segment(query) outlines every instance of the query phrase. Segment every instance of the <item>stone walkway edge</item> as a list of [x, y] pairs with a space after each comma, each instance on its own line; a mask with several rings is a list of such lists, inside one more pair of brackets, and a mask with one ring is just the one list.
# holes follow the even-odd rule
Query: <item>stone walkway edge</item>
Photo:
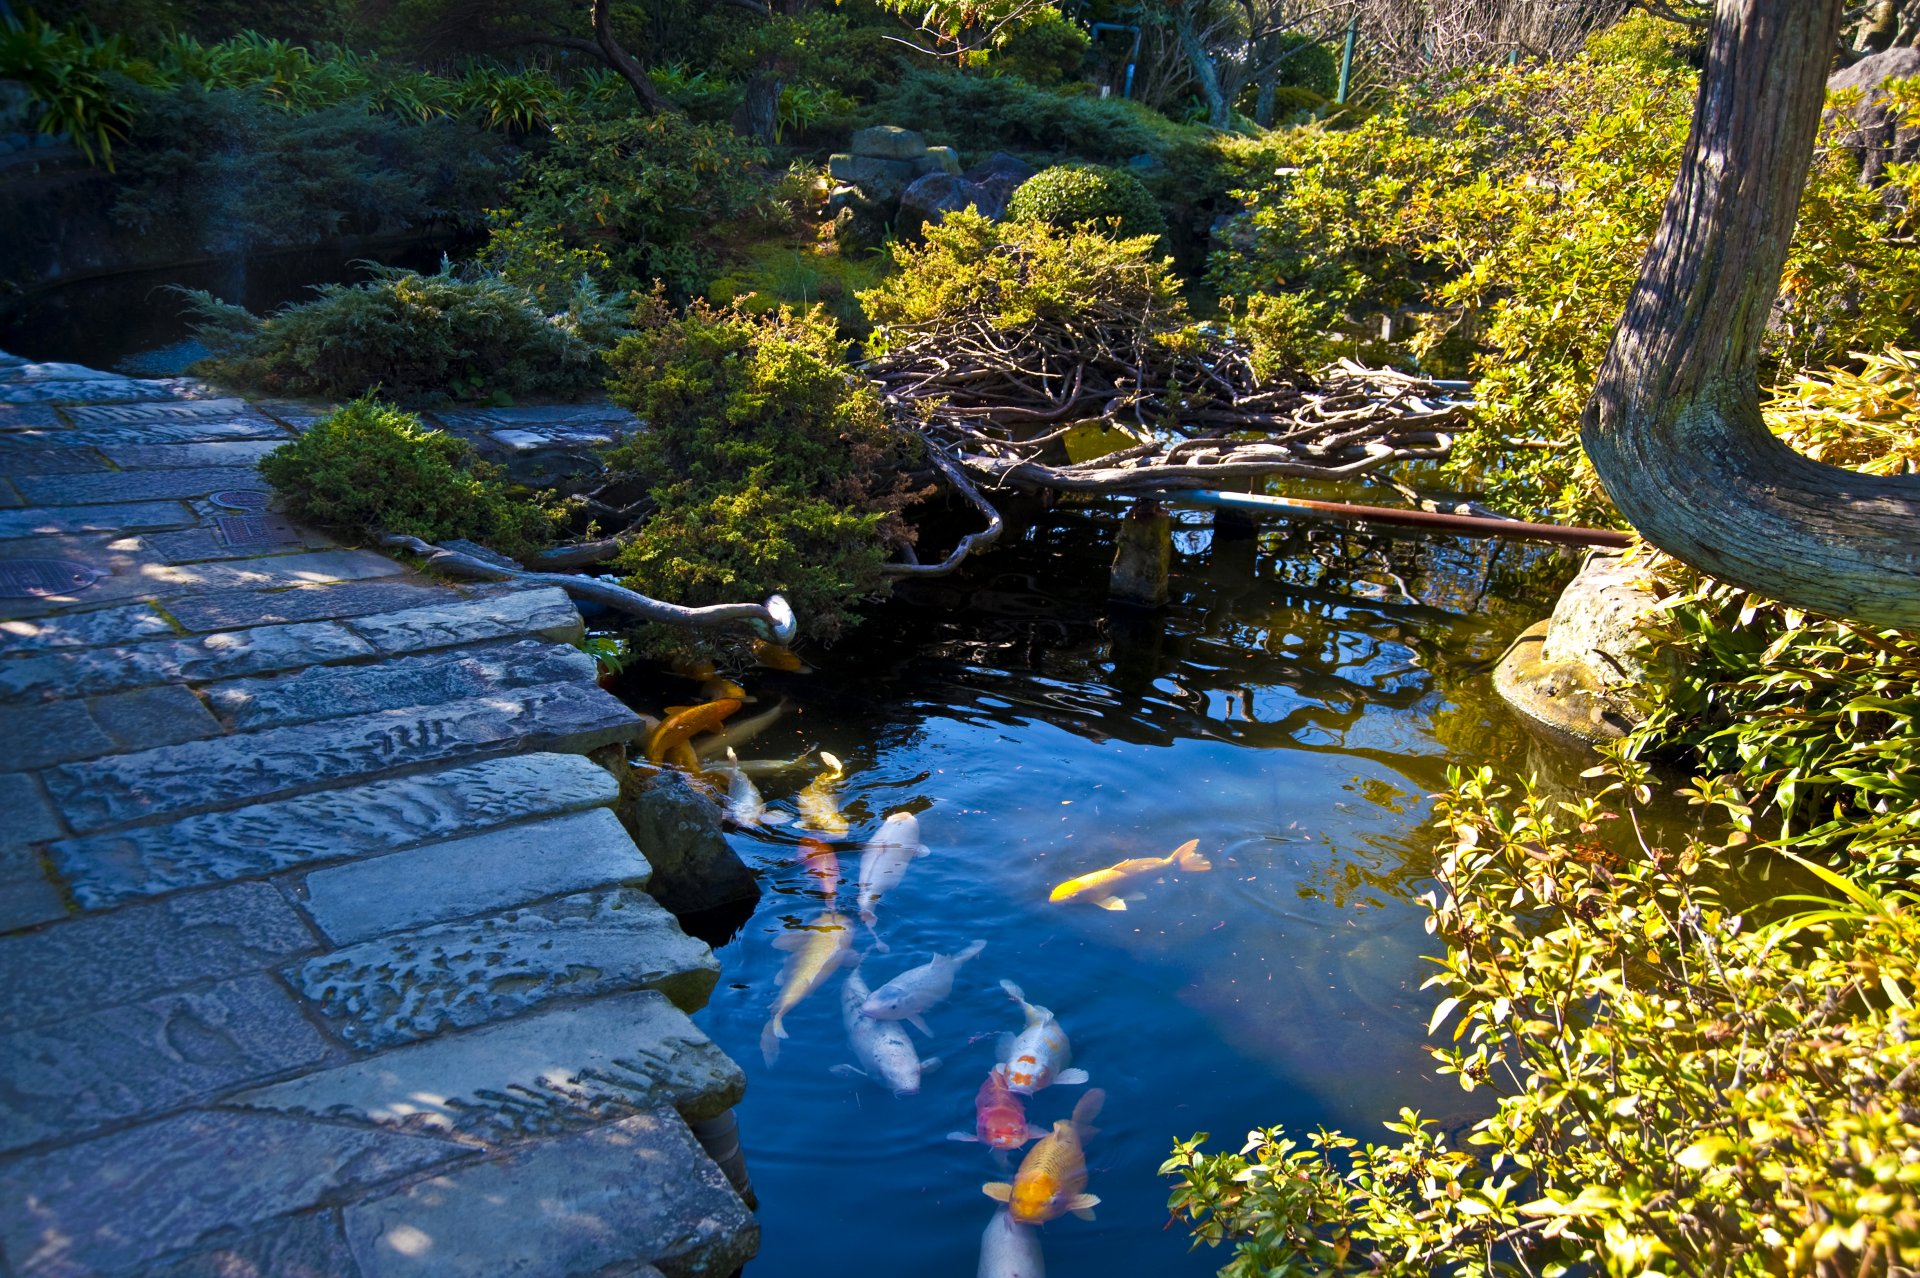
[[[647, 893], [654, 872], [618, 802], [639, 717], [598, 687], [579, 614], [563, 591], [443, 582], [278, 515], [255, 463], [315, 420], [324, 406], [228, 398], [191, 379], [148, 380], [0, 354], [0, 1278], [463, 1275], [730, 1275], [757, 1250], [758, 1223], [695, 1134], [729, 1121], [746, 1079], [691, 1020], [718, 980], [718, 960]], [[635, 424], [610, 405], [443, 412], [437, 421], [532, 483]]]

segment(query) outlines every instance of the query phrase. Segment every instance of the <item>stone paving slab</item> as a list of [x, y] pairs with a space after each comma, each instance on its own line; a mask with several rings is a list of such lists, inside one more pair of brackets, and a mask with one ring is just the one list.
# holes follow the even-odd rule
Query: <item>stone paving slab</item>
[[523, 428], [566, 431], [612, 425], [631, 429], [639, 425], [639, 419], [630, 412], [610, 403], [570, 405], [537, 405], [476, 409], [441, 410], [430, 414], [445, 428], [457, 431], [488, 431], [504, 428]]
[[189, 690], [175, 685], [83, 701], [73, 700], [0, 706], [0, 742], [5, 742], [8, 766], [25, 770], [91, 758], [121, 750], [145, 749], [220, 734], [224, 728]]
[[[139, 897], [246, 878], [325, 861], [392, 852], [433, 840], [473, 833], [518, 821], [607, 805], [619, 795], [613, 774], [578, 755], [531, 753], [191, 817], [169, 824], [57, 842], [49, 850], [83, 909], [99, 909]], [[0, 802], [13, 803], [8, 777], [0, 775]]]
[[359, 1269], [351, 1254], [336, 1210], [324, 1210], [277, 1218], [245, 1237], [185, 1255], [143, 1270], [142, 1278], [361, 1278]]
[[141, 532], [194, 526], [200, 519], [188, 506], [178, 500], [70, 507], [41, 507], [19, 510], [0, 511], [0, 539], [6, 539], [101, 532]]
[[28, 501], [43, 505], [69, 505], [163, 499], [203, 497], [220, 490], [254, 488], [263, 484], [257, 472], [250, 467], [225, 466], [108, 473], [86, 475], [14, 476], [14, 481]]
[[5, 475], [0, 475], [0, 509], [13, 509], [22, 507], [26, 504], [23, 498]]
[[112, 740], [90, 717], [84, 704], [76, 700], [22, 705], [0, 705], [0, 742], [5, 742], [6, 763], [9, 768], [31, 770], [108, 753], [114, 749]]
[[395, 655], [507, 637], [535, 635], [562, 643], [577, 643], [585, 637], [579, 612], [563, 589], [545, 587], [513, 593], [352, 619], [344, 624], [384, 653]]
[[518, 1015], [560, 998], [578, 998], [641, 989], [657, 989], [685, 1011], [702, 1007], [718, 977], [718, 962], [707, 945], [685, 935], [674, 918], [643, 892], [623, 890], [576, 895], [466, 923], [444, 924], [353, 945], [314, 958], [287, 970], [289, 981], [314, 1004], [340, 1036], [363, 1049], [390, 1046]]
[[504, 1278], [509, 1275], [587, 1275], [622, 1271], [649, 1261], [672, 1278], [727, 1275], [754, 1255], [759, 1227], [672, 1109], [660, 1109], [555, 1140], [516, 1148], [496, 1158], [427, 1179], [391, 1196], [351, 1206], [344, 1213], [349, 1243], [367, 1278]]
[[228, 515], [217, 516], [215, 526], [203, 526], [145, 534], [141, 538], [142, 549], [166, 564], [182, 564], [216, 560], [237, 560], [288, 550], [329, 548], [338, 545], [328, 534], [314, 528], [296, 525], [278, 515]]
[[71, 651], [51, 650], [0, 661], [0, 703], [79, 695], [95, 695], [181, 681], [201, 681], [295, 669], [313, 662], [339, 661], [376, 655], [369, 645], [336, 623], [324, 622], [220, 632], [194, 638], [159, 640], [129, 647], [107, 647]]
[[151, 382], [102, 376], [93, 379], [65, 381], [38, 379], [12, 381], [0, 386], [0, 403], [20, 405], [44, 404], [135, 402], [152, 400], [167, 393], [166, 388]]
[[57, 1023], [98, 1009], [141, 1000], [168, 991], [263, 970], [316, 947], [312, 934], [274, 887], [250, 882], [131, 907], [114, 913], [69, 919], [39, 931], [0, 938], [0, 1029], [16, 1030]]
[[179, 992], [68, 1018], [34, 1029], [0, 1034], [0, 1059], [6, 1062], [6, 1086], [0, 1089], [0, 1153], [60, 1137], [73, 1137], [111, 1124], [175, 1109], [259, 1079], [322, 1063], [333, 1050], [285, 991], [267, 975], [253, 975], [192, 992]]
[[541, 1011], [520, 1018], [381, 1052], [371, 1059], [353, 1062], [233, 1097], [229, 1104], [458, 1136], [496, 1146], [574, 1130], [668, 1105], [693, 1122], [720, 1115], [744, 1094], [745, 1075], [687, 1016], [656, 991], [644, 990]]
[[0, 844], [0, 935], [64, 918], [69, 911], [59, 890], [46, 876], [36, 850], [22, 844]]
[[49, 648], [85, 647], [122, 643], [163, 636], [172, 636], [175, 632], [162, 615], [148, 603], [59, 614], [37, 618], [0, 621], [0, 650], [8, 653]]
[[154, 1260], [215, 1240], [223, 1233], [337, 1201], [412, 1172], [430, 1169], [461, 1153], [459, 1147], [434, 1138], [374, 1129], [321, 1124], [264, 1113], [195, 1112], [0, 1164], [0, 1243], [20, 1278], [67, 1278], [78, 1275], [147, 1273]]
[[[124, 469], [206, 467], [252, 467], [286, 442], [283, 429], [274, 424], [275, 438], [222, 440], [215, 442], [161, 442], [102, 445], [100, 451], [113, 464]], [[255, 433], [267, 434], [264, 428]]]
[[10, 476], [101, 474], [113, 469], [98, 450], [90, 447], [56, 446], [61, 440], [44, 438], [71, 432], [22, 430], [0, 435], [0, 469]]
[[68, 409], [67, 416], [78, 425], [115, 424], [159, 422], [200, 422], [232, 418], [258, 417], [257, 411], [244, 399], [230, 397], [187, 401], [173, 400], [125, 405], [85, 406]]
[[94, 607], [136, 599], [164, 599], [171, 595], [245, 589], [269, 589], [405, 575], [409, 570], [392, 559], [369, 551], [343, 550], [285, 553], [244, 560], [168, 565], [139, 554], [138, 538], [122, 538], [106, 543], [69, 538], [48, 546], [43, 540], [0, 542], [0, 559], [24, 557], [70, 558], [96, 566], [110, 575], [75, 595], [19, 599], [0, 599], [0, 617], [33, 617], [78, 607]]
[[[83, 423], [63, 432], [49, 432], [46, 441], [68, 446], [97, 448], [112, 454], [114, 450], [141, 448], [152, 450], [198, 448], [274, 447], [289, 440], [288, 429], [266, 416], [256, 414], [243, 417], [229, 417], [216, 420], [161, 420], [89, 425]], [[68, 415], [76, 419], [90, 410], [73, 408]], [[153, 454], [165, 457], [164, 450]]]
[[613, 812], [602, 808], [457, 839], [434, 842], [409, 850], [315, 871], [305, 877], [302, 909], [334, 944], [352, 943], [406, 929], [518, 906], [543, 898], [623, 885], [644, 890], [651, 877], [651, 868]]
[[190, 632], [238, 628], [267, 624], [344, 618], [448, 603], [457, 597], [446, 584], [419, 579], [384, 579], [368, 581], [265, 590], [228, 590], [167, 600], [167, 612]]
[[598, 671], [594, 659], [579, 649], [530, 639], [473, 649], [459, 649], [392, 659], [375, 666], [316, 666], [288, 675], [212, 684], [204, 690], [210, 704], [227, 723], [244, 730], [452, 701], [491, 692], [575, 680], [592, 684]]
[[0, 402], [0, 431], [54, 427], [64, 427], [66, 423], [59, 410], [49, 405]]
[[632, 711], [600, 689], [570, 683], [537, 687], [429, 707], [416, 707], [351, 718], [262, 730], [56, 767], [44, 774], [48, 790], [69, 825], [81, 834], [119, 824], [253, 802], [351, 783], [444, 762], [530, 750], [586, 751], [631, 738], [642, 722]]
[[220, 735], [225, 729], [201, 700], [183, 685], [169, 685], [94, 698], [88, 704], [89, 713], [121, 751], [142, 750]]

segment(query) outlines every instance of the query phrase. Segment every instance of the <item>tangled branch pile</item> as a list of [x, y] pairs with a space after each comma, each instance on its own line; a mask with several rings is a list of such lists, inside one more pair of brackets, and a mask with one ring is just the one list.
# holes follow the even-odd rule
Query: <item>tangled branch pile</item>
[[1253, 346], [1216, 326], [1193, 323], [1167, 262], [1151, 256], [1155, 238], [1114, 239], [1090, 229], [1060, 231], [1038, 222], [994, 223], [964, 212], [928, 229], [924, 247], [895, 250], [899, 272], [860, 298], [877, 325], [862, 372], [879, 384], [892, 406], [980, 478], [1028, 487], [1105, 492], [1211, 487], [1228, 480], [1273, 475], [1312, 478], [1353, 478], [1399, 461], [1445, 457], [1466, 406], [1437, 384], [1345, 363], [1315, 378], [1268, 373]]

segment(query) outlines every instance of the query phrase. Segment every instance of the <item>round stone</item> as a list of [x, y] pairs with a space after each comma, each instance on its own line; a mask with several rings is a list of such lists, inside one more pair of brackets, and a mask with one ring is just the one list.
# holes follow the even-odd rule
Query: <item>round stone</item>
[[74, 561], [55, 559], [15, 559], [0, 561], [0, 597], [33, 597], [65, 595], [89, 588], [107, 575], [107, 571]]

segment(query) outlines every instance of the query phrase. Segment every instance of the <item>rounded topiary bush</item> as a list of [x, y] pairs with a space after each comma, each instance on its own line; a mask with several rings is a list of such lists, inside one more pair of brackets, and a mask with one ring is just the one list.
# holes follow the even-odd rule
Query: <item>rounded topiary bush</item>
[[1167, 224], [1148, 189], [1133, 174], [1111, 167], [1092, 165], [1059, 165], [1042, 170], [1015, 190], [1008, 207], [1008, 218], [1020, 221], [1039, 221], [1064, 229], [1091, 222], [1104, 231], [1111, 225], [1119, 236], [1163, 235]]

